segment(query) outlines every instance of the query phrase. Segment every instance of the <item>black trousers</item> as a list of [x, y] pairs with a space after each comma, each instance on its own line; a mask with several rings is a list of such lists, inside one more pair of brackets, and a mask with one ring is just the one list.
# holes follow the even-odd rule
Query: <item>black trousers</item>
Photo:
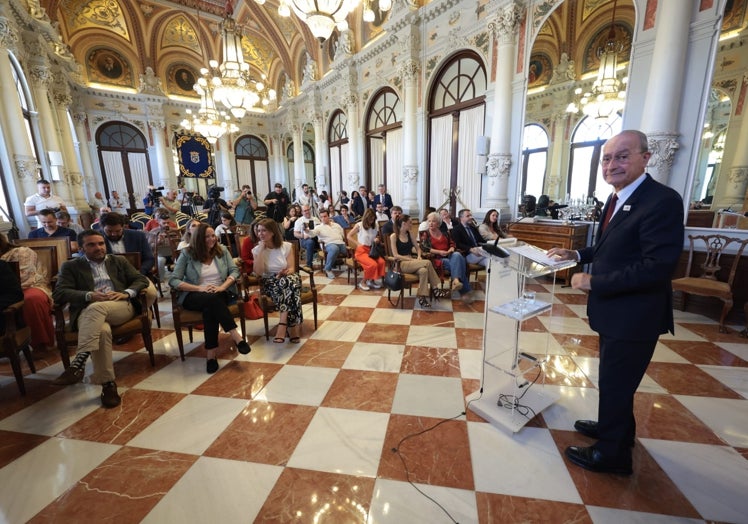
[[228, 293], [224, 292], [217, 293], [195, 292], [189, 292], [185, 297], [182, 305], [185, 309], [193, 311], [198, 311], [202, 313], [204, 326], [205, 349], [213, 349], [218, 347], [218, 330], [220, 325], [226, 333], [237, 328], [232, 315], [228, 309], [229, 297]]
[[633, 412], [634, 404], [634, 395], [645, 373], [654, 351], [657, 339], [649, 341], [638, 341], [622, 340], [599, 335], [600, 353], [598, 427], [600, 438], [594, 447], [607, 457], [630, 460], [631, 456], [630, 442], [635, 438], [636, 426]]

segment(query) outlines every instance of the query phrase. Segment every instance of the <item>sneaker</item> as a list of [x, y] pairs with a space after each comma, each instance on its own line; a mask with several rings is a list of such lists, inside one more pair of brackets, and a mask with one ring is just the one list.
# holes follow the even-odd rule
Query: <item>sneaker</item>
[[113, 408], [117, 406], [121, 403], [121, 399], [118, 393], [116, 383], [112, 381], [102, 384], [101, 402], [103, 407], [108, 408]]
[[451, 291], [456, 292], [456, 291], [460, 291], [463, 287], [462, 283], [458, 280], [454, 280], [451, 287]]
[[375, 280], [370, 280], [368, 284], [371, 287], [378, 289], [382, 288], [382, 284]]
[[361, 290], [366, 291], [370, 291], [371, 288], [368, 286], [366, 282], [362, 280], [359, 284], [358, 286]]
[[328, 279], [333, 279], [335, 278], [335, 274], [330, 270], [326, 270], [325, 273]]

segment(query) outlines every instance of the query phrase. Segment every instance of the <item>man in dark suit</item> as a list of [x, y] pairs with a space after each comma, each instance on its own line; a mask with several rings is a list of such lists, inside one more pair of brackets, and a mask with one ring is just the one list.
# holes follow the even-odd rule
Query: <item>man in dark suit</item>
[[402, 216], [403, 212], [402, 208], [399, 206], [393, 206], [391, 209], [391, 213], [390, 218], [387, 222], [383, 224], [381, 229], [382, 233], [383, 239], [388, 239], [390, 235], [394, 232], [394, 222]]
[[121, 404], [117, 390], [112, 357], [112, 337], [111, 326], [118, 326], [132, 319], [137, 314], [136, 296], [149, 286], [149, 281], [122, 257], [107, 255], [105, 237], [99, 232], [88, 230], [79, 235], [84, 256], [66, 262], [62, 265], [53, 294], [55, 303], [70, 303], [70, 323], [78, 332], [78, 351], [71, 365], [52, 383], [56, 385], [70, 385], [81, 381], [84, 375], [86, 358], [91, 354], [94, 370], [91, 381], [102, 385], [101, 402], [104, 407], [111, 408]]
[[478, 229], [474, 224], [471, 210], [467, 209], [461, 209], [458, 214], [458, 221], [455, 222], [452, 229], [452, 237], [456, 245], [457, 250], [465, 256], [467, 262], [471, 264], [479, 264], [488, 269], [489, 259], [478, 244], [484, 239]]
[[374, 196], [373, 206], [376, 210], [377, 204], [382, 203], [382, 210], [387, 216], [391, 218], [391, 210], [393, 206], [392, 198], [390, 194], [386, 193], [386, 187], [382, 183], [378, 187], [378, 193]]
[[147, 275], [152, 271], [155, 261], [154, 255], [145, 232], [125, 229], [125, 225], [126, 217], [116, 213], [109, 213], [101, 218], [101, 228], [104, 234], [107, 249], [107, 253], [121, 254], [127, 252], [138, 252], [141, 256], [141, 266], [139, 269], [142, 274]]
[[597, 421], [579, 419], [574, 426], [577, 431], [598, 441], [590, 447], [569, 446], [564, 453], [572, 463], [592, 471], [627, 475], [633, 473], [631, 448], [635, 439], [634, 395], [651, 359], [660, 334], [673, 330], [671, 277], [683, 248], [683, 204], [680, 195], [674, 190], [654, 180], [644, 171], [650, 157], [646, 135], [638, 131], [627, 130], [609, 139], [603, 147], [602, 166], [603, 178], [616, 190], [603, 209], [603, 220], [597, 234], [595, 245], [578, 251], [555, 248], [549, 250], [548, 255], [592, 265], [592, 273], [576, 273], [571, 280], [572, 287], [588, 292], [587, 310], [590, 325], [599, 335], [599, 404]]

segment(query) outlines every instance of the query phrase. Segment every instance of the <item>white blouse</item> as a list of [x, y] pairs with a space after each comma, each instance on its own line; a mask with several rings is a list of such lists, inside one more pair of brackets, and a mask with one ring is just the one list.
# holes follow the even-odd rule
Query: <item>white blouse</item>
[[290, 242], [283, 242], [280, 248], [270, 249], [265, 248], [261, 243], [254, 247], [252, 251], [255, 261], [261, 258], [264, 263], [265, 272], [275, 274], [288, 267], [287, 257], [290, 252], [292, 247]]
[[366, 229], [361, 225], [359, 223], [359, 227], [357, 239], [359, 244], [368, 246], [372, 245], [378, 233], [376, 227], [370, 229]]

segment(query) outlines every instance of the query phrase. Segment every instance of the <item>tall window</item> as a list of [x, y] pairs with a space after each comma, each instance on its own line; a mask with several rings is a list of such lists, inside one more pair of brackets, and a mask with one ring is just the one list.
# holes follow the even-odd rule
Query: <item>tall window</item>
[[[302, 147], [304, 167], [304, 183], [308, 184], [313, 188], [315, 184], [315, 161], [314, 148], [306, 142], [302, 142]], [[289, 187], [295, 188], [295, 179], [294, 175], [295, 171], [294, 143], [290, 142], [287, 148], [287, 154], [289, 174]]]
[[447, 206], [454, 215], [457, 206], [478, 209], [481, 205], [481, 184], [477, 183], [476, 176], [478, 172], [476, 149], [478, 137], [484, 135], [485, 97], [487, 82], [485, 67], [479, 56], [470, 50], [457, 54], [439, 70], [429, 96], [429, 170], [427, 178], [427, 204], [436, 207]]
[[384, 184], [396, 204], [402, 202], [403, 194], [401, 180], [401, 172], [403, 164], [403, 151], [402, 116], [403, 106], [397, 94], [390, 88], [383, 88], [374, 98], [370, 106], [366, 120], [366, 134], [367, 178], [363, 184], [370, 188], [375, 188], [380, 184]]
[[567, 184], [567, 196], [573, 199], [588, 198], [592, 196], [604, 201], [612, 191], [612, 187], [603, 180], [600, 160], [602, 147], [606, 140], [621, 131], [622, 121], [621, 116], [617, 114], [601, 125], [594, 119], [588, 116], [582, 119], [572, 135], [569, 176]]
[[537, 124], [530, 124], [525, 126], [523, 134], [522, 173], [522, 195], [529, 194], [537, 197], [545, 192], [544, 190], [548, 156], [548, 150], [549, 142], [548, 135], [544, 128]]
[[332, 116], [328, 128], [328, 144], [330, 163], [330, 196], [337, 195], [340, 190], [346, 190], [350, 196], [352, 190], [357, 190], [357, 187], [348, 187], [351, 185], [347, 179], [348, 167], [348, 149], [349, 145], [347, 129], [347, 115], [338, 109]]
[[100, 163], [104, 177], [104, 184], [107, 197], [111, 196], [111, 191], [117, 190], [119, 195], [128, 201], [130, 209], [136, 209], [142, 207], [142, 200], [147, 192], [147, 186], [152, 184], [152, 179], [148, 157], [147, 142], [145, 136], [136, 128], [128, 123], [120, 122], [111, 122], [104, 125], [98, 130], [96, 139], [98, 146]]
[[251, 187], [256, 197], [261, 201], [270, 191], [271, 184], [269, 177], [268, 149], [259, 137], [253, 136], [242, 136], [236, 141], [235, 150], [237, 173], [237, 184], [236, 188], [240, 189], [242, 185], [247, 184]]

